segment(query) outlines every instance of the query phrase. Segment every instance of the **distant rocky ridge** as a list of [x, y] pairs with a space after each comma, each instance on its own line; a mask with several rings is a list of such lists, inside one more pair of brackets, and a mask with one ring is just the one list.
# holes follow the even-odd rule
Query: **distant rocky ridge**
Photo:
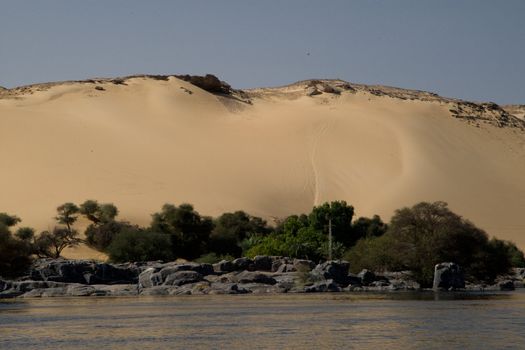
[[[157, 80], [162, 81], [168, 81], [171, 76], [188, 82], [211, 93], [229, 95], [241, 90], [233, 90], [230, 85], [225, 82], [220, 80], [215, 75], [207, 74], [205, 76], [191, 75], [135, 75], [113, 78], [97, 78], [82, 80], [77, 80], [57, 82], [41, 83], [17, 87], [10, 89], [0, 88], [0, 98], [11, 98], [33, 93], [39, 91], [45, 91], [55, 86], [70, 84], [99, 84], [110, 83], [116, 85], [127, 85], [130, 79], [140, 78]], [[98, 90], [105, 90], [99, 86], [94, 86]]]
[[522, 120], [525, 120], [525, 105], [505, 105], [501, 107], [508, 112], [510, 114]]
[[[351, 83], [341, 80], [307, 80], [277, 88], [255, 89], [247, 91], [249, 95], [261, 97], [266, 96], [274, 96], [280, 92], [285, 92], [299, 96], [305, 94], [312, 97], [324, 94], [339, 95], [344, 92], [351, 93], [361, 92], [376, 96], [383, 96], [403, 100], [415, 100], [441, 103], [450, 105], [449, 110], [452, 116], [463, 120], [478, 127], [482, 123], [488, 124], [499, 127], [504, 127], [517, 128], [525, 131], [525, 117], [520, 117], [511, 113], [518, 110], [525, 116], [525, 107], [518, 105], [506, 106], [502, 107], [493, 102], [477, 103], [451, 98], [442, 97], [435, 93], [417, 90], [413, 90], [379, 85], [368, 85]], [[508, 106], [510, 110], [506, 109]]]
[[139, 78], [167, 81], [172, 77], [183, 80], [211, 93], [224, 97], [229, 97], [241, 102], [251, 104], [257, 98], [284, 97], [294, 99], [305, 95], [314, 98], [321, 95], [330, 96], [336, 96], [345, 93], [364, 93], [379, 97], [386, 97], [404, 100], [416, 100], [448, 104], [451, 116], [463, 120], [472, 125], [479, 127], [482, 123], [500, 127], [516, 128], [525, 131], [525, 105], [514, 105], [500, 106], [492, 102], [471, 102], [458, 99], [441, 97], [437, 94], [430, 92], [377, 85], [356, 84], [336, 79], [310, 79], [279, 87], [239, 90], [233, 89], [230, 85], [210, 73], [204, 76], [194, 75], [137, 75], [115, 78], [99, 78], [83, 80], [45, 83], [35, 84], [8, 89], [0, 88], [0, 98], [20, 98], [24, 95], [32, 94], [38, 91], [44, 91], [54, 86], [68, 84], [93, 84], [95, 89], [103, 91], [104, 87], [99, 84], [127, 85], [128, 80]]
[[[119, 264], [109, 264], [86, 260], [44, 259], [35, 262], [32, 267], [28, 276], [16, 281], [0, 280], [0, 298], [23, 297], [98, 296], [175, 295], [273, 293], [350, 292], [375, 292], [416, 291], [421, 290], [420, 285], [411, 279], [411, 272], [394, 272], [379, 274], [364, 269], [358, 274], [349, 273], [349, 262], [338, 260], [316, 264], [312, 261], [273, 256], [258, 256], [253, 259], [243, 258], [211, 264], [188, 262], [154, 262]], [[460, 267], [452, 263], [437, 264], [434, 285], [434, 290], [511, 290], [517, 287], [523, 287], [524, 269], [516, 269], [513, 275], [503, 277], [491, 286], [465, 284]]]

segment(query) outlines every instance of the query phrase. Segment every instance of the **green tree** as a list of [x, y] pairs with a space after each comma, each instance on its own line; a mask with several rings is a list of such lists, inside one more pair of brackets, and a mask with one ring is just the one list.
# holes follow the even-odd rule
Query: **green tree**
[[136, 227], [127, 222], [111, 221], [107, 221], [109, 222], [98, 224], [92, 224], [88, 226], [85, 232], [86, 239], [86, 243], [91, 247], [100, 251], [105, 252], [107, 248], [111, 243], [116, 236], [125, 229], [130, 229]]
[[354, 221], [352, 225], [353, 236], [356, 240], [366, 237], [378, 237], [383, 235], [387, 231], [388, 225], [382, 221], [378, 215], [375, 215], [371, 218], [361, 217]]
[[17, 225], [20, 221], [21, 223], [21, 219], [14, 215], [10, 215], [6, 213], [0, 213], [0, 225], [4, 225], [6, 227], [11, 227]]
[[209, 250], [219, 255], [223, 255], [227, 254], [238, 257], [242, 254], [241, 243], [249, 237], [256, 236], [265, 236], [272, 230], [263, 219], [258, 217], [252, 216], [242, 211], [237, 211], [233, 213], [225, 213], [218, 217], [214, 222], [214, 227], [210, 235]]
[[169, 235], [154, 232], [147, 230], [140, 229], [136, 227], [127, 227], [120, 232], [112, 241], [107, 250], [110, 260], [114, 262], [133, 262], [159, 260], [168, 261], [174, 258], [172, 250], [172, 243]]
[[332, 223], [332, 231], [334, 239], [342, 243], [346, 246], [349, 246], [358, 240], [353, 237], [352, 224], [352, 220], [354, 213], [354, 208], [346, 203], [345, 201], [334, 201], [329, 203], [325, 203], [319, 206], [314, 207], [308, 218], [311, 227], [326, 234], [328, 233], [328, 225], [330, 218]]
[[27, 227], [19, 227], [15, 233], [15, 237], [23, 241], [30, 242], [34, 239], [35, 235], [35, 231], [33, 228]]
[[[4, 213], [0, 213], [0, 276], [9, 278], [18, 276], [26, 272], [31, 263], [32, 247], [30, 239], [26, 239], [26, 234], [12, 235], [11, 228], [21, 222], [20, 218]], [[26, 231], [26, 229], [23, 230], [19, 229], [16, 233]]]
[[151, 230], [155, 232], [165, 233], [170, 235], [172, 242], [173, 253], [175, 257], [180, 257], [188, 259], [194, 259], [206, 252], [206, 248], [213, 226], [213, 220], [209, 217], [201, 217], [191, 204], [182, 204], [178, 207], [171, 204], [165, 204], [162, 208], [161, 212], [153, 214], [152, 217]]
[[525, 256], [523, 252], [517, 247], [515, 243], [509, 241], [505, 241], [505, 246], [507, 253], [509, 257], [510, 263], [512, 267], [523, 268], [525, 268]]
[[410, 208], [404, 208], [397, 210], [392, 218], [386, 233], [379, 238], [367, 238], [357, 243], [355, 247], [350, 250], [347, 256], [353, 267], [364, 267], [376, 270], [384, 269], [393, 270], [411, 270], [418, 281], [424, 286], [429, 286], [432, 282], [435, 264], [447, 261], [458, 263], [464, 270], [467, 278], [471, 280], [491, 281], [499, 274], [507, 273], [511, 265], [508, 246], [504, 242], [497, 240], [489, 240], [486, 233], [450, 210], [445, 202], [426, 203], [422, 202]]

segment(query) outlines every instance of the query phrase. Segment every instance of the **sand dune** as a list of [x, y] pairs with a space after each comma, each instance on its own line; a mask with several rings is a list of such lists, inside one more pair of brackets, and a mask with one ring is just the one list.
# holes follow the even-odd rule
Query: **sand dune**
[[[396, 208], [412, 205], [419, 201], [446, 200], [452, 209], [498, 237], [515, 241], [521, 248], [525, 248], [525, 141], [524, 122], [493, 104], [474, 104], [417, 91], [345, 83], [341, 81], [306, 81], [284, 87], [233, 92], [230, 96], [215, 95], [177, 78], [132, 77], [121, 82], [103, 79], [93, 81], [45, 84], [0, 91], [0, 156], [2, 160], [0, 210], [20, 216], [24, 224], [43, 229], [53, 226], [54, 207], [66, 201], [80, 202], [89, 199], [115, 203], [121, 211], [120, 218], [147, 225], [151, 214], [167, 203], [191, 202], [201, 214], [214, 215], [227, 211], [241, 209], [269, 219], [309, 211], [314, 204], [336, 199], [344, 199], [355, 206], [357, 215], [379, 214], [387, 220]], [[69, 254], [87, 255], [84, 249]]]

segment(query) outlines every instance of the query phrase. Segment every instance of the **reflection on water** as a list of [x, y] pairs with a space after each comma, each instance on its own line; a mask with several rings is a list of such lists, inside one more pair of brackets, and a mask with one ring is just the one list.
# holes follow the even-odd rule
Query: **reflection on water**
[[189, 349], [249, 349], [360, 348], [390, 349], [511, 348], [525, 348], [525, 292], [515, 293], [488, 295], [435, 294], [429, 293], [379, 295], [319, 294], [315, 295], [213, 296], [116, 298], [70, 298], [21, 300], [0, 302], [0, 349]]

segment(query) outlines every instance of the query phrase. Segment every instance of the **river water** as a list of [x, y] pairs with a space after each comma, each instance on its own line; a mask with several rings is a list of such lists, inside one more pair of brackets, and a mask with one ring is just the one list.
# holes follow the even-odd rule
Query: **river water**
[[15, 300], [0, 301], [0, 349], [199, 349], [457, 349], [525, 349], [525, 291], [490, 295], [476, 295], [419, 293], [373, 294], [325, 294], [205, 296], [116, 298], [98, 297]]

